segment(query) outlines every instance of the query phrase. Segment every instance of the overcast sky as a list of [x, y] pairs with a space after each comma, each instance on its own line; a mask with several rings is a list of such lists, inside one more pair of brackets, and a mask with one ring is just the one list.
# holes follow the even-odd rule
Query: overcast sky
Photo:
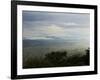
[[41, 40], [59, 40], [74, 41], [78, 41], [88, 43], [89, 41], [89, 35], [90, 37], [89, 31], [90, 23], [89, 16], [90, 18], [89, 14], [84, 14], [80, 13], [82, 14], [74, 13], [62, 13], [46, 12], [41, 12], [27, 11], [23, 11], [22, 16], [23, 14], [23, 39]]

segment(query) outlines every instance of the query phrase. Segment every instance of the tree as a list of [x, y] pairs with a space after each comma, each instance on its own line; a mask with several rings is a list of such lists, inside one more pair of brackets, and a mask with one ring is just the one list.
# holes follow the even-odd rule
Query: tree
[[90, 52], [89, 47], [86, 51], [86, 55], [85, 62], [88, 66], [89, 65], [90, 59]]
[[60, 51], [62, 52], [57, 51], [56, 52], [52, 52], [45, 55], [45, 59], [51, 63], [51, 64], [56, 65], [60, 65], [61, 61], [67, 56], [67, 52], [65, 51]]

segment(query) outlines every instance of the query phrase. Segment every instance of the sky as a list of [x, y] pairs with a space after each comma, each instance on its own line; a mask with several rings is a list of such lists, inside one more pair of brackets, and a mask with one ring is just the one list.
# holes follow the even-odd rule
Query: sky
[[62, 40], [69, 42], [67, 41], [72, 42], [70, 41], [75, 42], [79, 41], [81, 44], [81, 42], [83, 43], [87, 43], [85, 44], [89, 43], [90, 35], [90, 15], [85, 13], [86, 14], [78, 13], [69, 13], [65, 12], [67, 13], [62, 12], [64, 13], [59, 12], [55, 13], [57, 12], [46, 12], [30, 11], [24, 11], [22, 12], [23, 18], [22, 22], [23, 30], [23, 41], [24, 39], [39, 40], [59, 40], [64, 41]]

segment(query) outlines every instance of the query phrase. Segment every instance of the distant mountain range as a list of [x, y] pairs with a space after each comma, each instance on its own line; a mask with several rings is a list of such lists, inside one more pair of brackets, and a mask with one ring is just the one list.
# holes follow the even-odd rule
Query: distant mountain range
[[57, 45], [63, 45], [67, 43], [67, 44], [71, 44], [72, 42], [69, 43], [69, 42], [58, 40], [34, 40], [24, 39], [23, 42], [23, 46], [25, 47], [38, 46], [44, 46]]

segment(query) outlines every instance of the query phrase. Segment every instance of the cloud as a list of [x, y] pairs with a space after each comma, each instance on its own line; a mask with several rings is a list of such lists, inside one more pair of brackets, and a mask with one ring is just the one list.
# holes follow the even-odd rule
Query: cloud
[[70, 27], [70, 28], [60, 26], [53, 24], [44, 25], [43, 27], [43, 25], [41, 26], [39, 25], [34, 27], [33, 28], [34, 24], [32, 26], [32, 24], [28, 26], [27, 27], [29, 28], [24, 28], [23, 31], [23, 37], [26, 39], [33, 39], [37, 40], [36, 39], [48, 40], [52, 40], [56, 39], [54, 40], [59, 39], [68, 40], [73, 39], [74, 40], [78, 39], [76, 40], [87, 38], [88, 40], [87, 35], [89, 38], [89, 28], [84, 28], [82, 29], [78, 27], [79, 28], [74, 28], [74, 29]]
[[78, 24], [73, 22], [69, 22], [64, 25], [71, 26], [78, 26]]
[[63, 13], [57, 13], [41, 12], [32, 12], [24, 11], [23, 14], [23, 39], [41, 40], [60, 40], [66, 42], [73, 42], [88, 43], [90, 38], [89, 39], [90, 33], [89, 32], [90, 27], [89, 20], [89, 14], [73, 14], [65, 13], [67, 14]]
[[[29, 38], [34, 39], [36, 38], [37, 39], [43, 39], [44, 36], [44, 39], [50, 39], [53, 38], [51, 39], [59, 37], [60, 38], [65, 36], [65, 32], [64, 28], [54, 25], [48, 25], [50, 26], [45, 26], [37, 27], [33, 28], [35, 27], [31, 27], [27, 29], [25, 29], [27, 28], [23, 29], [23, 36], [26, 38], [31, 39]], [[52, 38], [50, 38], [50, 37], [51, 37]]]
[[42, 12], [36, 11], [23, 11], [23, 21], [34, 21], [32, 22], [37, 21], [47, 21], [45, 22], [49, 21], [47, 22], [58, 23], [56, 22], [63, 23], [61, 22], [66, 23], [66, 22], [69, 23], [67, 22], [71, 23], [69, 22], [74, 23], [80, 24], [78, 23], [83, 24], [88, 24], [90, 20], [89, 16], [90, 18], [89, 14], [84, 14], [70, 13], [61, 13], [57, 12], [59, 13], [50, 12], [46, 12], [40, 11]]

